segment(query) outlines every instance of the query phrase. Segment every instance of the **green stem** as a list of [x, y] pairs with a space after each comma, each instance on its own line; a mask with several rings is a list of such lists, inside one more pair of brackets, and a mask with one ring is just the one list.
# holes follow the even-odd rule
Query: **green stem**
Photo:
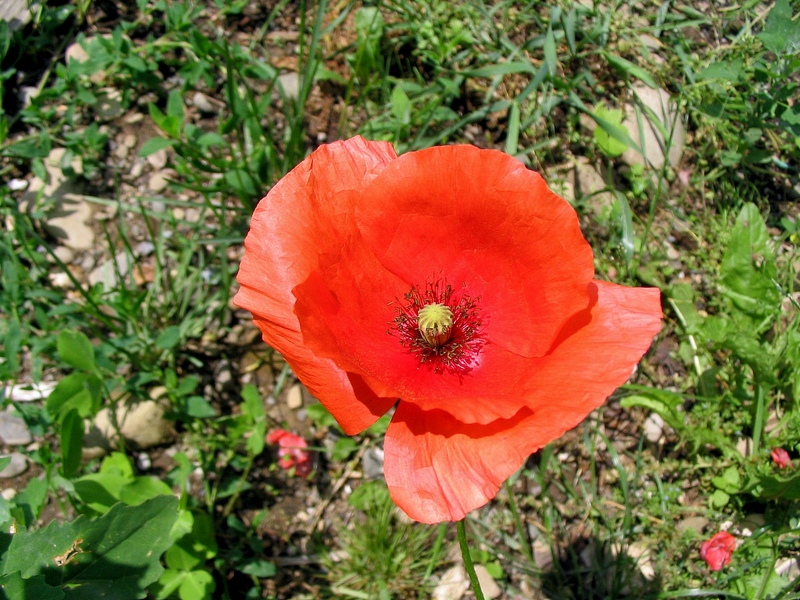
[[462, 554], [464, 564], [471, 582], [472, 588], [477, 600], [485, 600], [471, 557], [466, 537], [465, 526], [465, 520], [463, 519], [457, 522], [457, 534]]
[[530, 562], [533, 563], [533, 555], [527, 532], [524, 527], [519, 514], [518, 508], [509, 480], [506, 480], [505, 484], [506, 490], [509, 500], [509, 505], [513, 516], [523, 552]]
[[753, 437], [752, 454], [755, 455], [759, 452], [761, 439], [764, 427], [765, 413], [765, 394], [763, 386], [758, 385], [756, 389], [756, 411], [753, 432]]

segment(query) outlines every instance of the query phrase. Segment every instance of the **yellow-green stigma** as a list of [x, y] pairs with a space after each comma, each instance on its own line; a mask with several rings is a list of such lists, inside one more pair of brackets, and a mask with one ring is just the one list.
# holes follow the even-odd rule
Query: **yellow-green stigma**
[[450, 339], [453, 323], [453, 313], [449, 307], [443, 304], [437, 303], [431, 303], [421, 308], [418, 313], [417, 320], [418, 329], [425, 341], [432, 347], [436, 348], [442, 346]]

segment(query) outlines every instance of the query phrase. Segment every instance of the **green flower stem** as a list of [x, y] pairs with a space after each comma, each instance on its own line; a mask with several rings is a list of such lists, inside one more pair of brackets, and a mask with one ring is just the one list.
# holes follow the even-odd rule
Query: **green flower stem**
[[532, 550], [530, 543], [528, 539], [528, 535], [522, 522], [519, 513], [518, 508], [509, 479], [505, 481], [505, 486], [509, 501], [509, 505], [513, 516], [523, 552], [528, 560], [532, 563], [534, 562]]
[[463, 519], [457, 522], [457, 533], [464, 564], [470, 579], [473, 591], [477, 600], [485, 600], [471, 557], [466, 537], [465, 526], [465, 520]]

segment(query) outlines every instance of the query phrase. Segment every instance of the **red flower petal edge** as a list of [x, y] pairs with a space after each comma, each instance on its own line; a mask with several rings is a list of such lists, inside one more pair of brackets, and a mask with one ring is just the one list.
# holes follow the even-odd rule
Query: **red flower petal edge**
[[398, 402], [385, 442], [385, 474], [393, 499], [411, 518], [427, 523], [460, 519], [493, 498], [502, 482], [524, 463], [526, 457], [576, 425], [626, 381], [662, 325], [659, 290], [630, 288], [593, 280], [593, 253], [581, 234], [577, 216], [568, 203], [550, 191], [541, 177], [504, 153], [467, 146], [438, 147], [397, 156], [388, 144], [355, 138], [321, 147], [281, 180], [257, 206], [246, 242], [235, 303], [252, 312], [266, 342], [282, 353], [297, 375], [350, 434], [363, 430]]
[[732, 555], [736, 547], [736, 540], [734, 536], [727, 532], [719, 532], [701, 544], [700, 553], [701, 557], [708, 565], [712, 571], [716, 571], [720, 570], [731, 562]]

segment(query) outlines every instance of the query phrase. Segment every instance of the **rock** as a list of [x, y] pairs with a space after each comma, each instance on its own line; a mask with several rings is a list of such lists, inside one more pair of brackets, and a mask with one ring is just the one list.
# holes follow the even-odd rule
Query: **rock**
[[214, 105], [208, 96], [200, 92], [196, 92], [192, 98], [192, 102], [199, 112], [209, 115], [213, 115], [218, 112]]
[[65, 246], [57, 246], [53, 251], [54, 255], [64, 264], [70, 264], [74, 260], [75, 254], [73, 250]]
[[677, 533], [681, 533], [687, 531], [694, 531], [699, 534], [702, 535], [705, 528], [709, 522], [707, 518], [700, 516], [693, 516], [682, 519], [676, 526]]
[[0, 497], [8, 501], [12, 500], [18, 493], [16, 489], [12, 488], [4, 488], [0, 493]]
[[775, 565], [775, 571], [777, 575], [782, 576], [790, 580], [796, 579], [800, 574], [800, 559], [792, 557], [790, 558], [783, 558], [778, 560]]
[[25, 179], [15, 178], [11, 178], [7, 183], [9, 190], [14, 191], [23, 191], [28, 188], [29, 182]]
[[656, 573], [652, 563], [650, 549], [640, 542], [635, 542], [626, 548], [626, 554], [634, 560], [642, 576], [648, 581], [652, 581], [655, 577]]
[[469, 586], [468, 578], [464, 567], [460, 564], [456, 564], [448, 569], [442, 576], [431, 596], [433, 600], [459, 600], [463, 597]]
[[125, 252], [120, 252], [114, 258], [104, 262], [92, 271], [89, 275], [89, 280], [92, 285], [100, 283], [108, 290], [114, 289], [120, 285], [120, 278], [124, 278], [129, 273], [132, 266], [132, 258]]
[[[117, 419], [123, 438], [138, 449], [145, 449], [163, 444], [173, 439], [174, 431], [171, 422], [165, 418], [166, 410], [165, 404], [151, 400], [146, 400], [131, 406], [121, 406], [117, 408]], [[105, 408], [100, 411], [95, 418], [94, 426], [109, 446], [114, 447], [117, 443], [117, 433], [111, 422], [109, 409]]]
[[576, 201], [583, 201], [594, 215], [600, 215], [616, 203], [616, 198], [601, 174], [586, 157], [576, 157], [570, 176], [570, 180]]
[[298, 98], [300, 89], [299, 75], [295, 72], [288, 72], [290, 73], [285, 73], [278, 76], [278, 83], [283, 91], [286, 98], [294, 100]]
[[28, 190], [23, 196], [23, 202], [27, 208], [35, 206], [39, 194], [54, 201], [55, 208], [48, 216], [44, 225], [51, 234], [61, 239], [64, 245], [75, 250], [85, 250], [94, 247], [94, 233], [87, 223], [91, 221], [92, 207], [82, 194], [83, 189], [81, 185], [65, 176], [61, 168], [61, 162], [67, 150], [60, 148], [54, 148], [44, 162], [48, 177], [48, 184], [37, 178], [32, 180]]
[[146, 158], [147, 162], [156, 170], [161, 170], [166, 166], [168, 158], [167, 150], [162, 148], [162, 149], [150, 154]]
[[[629, 165], [650, 165], [659, 170], [667, 161], [672, 168], [677, 168], [680, 162], [686, 135], [686, 131], [675, 104], [671, 100], [669, 93], [662, 89], [654, 89], [642, 84], [637, 84], [632, 87], [635, 100], [625, 106], [625, 117], [623, 122], [632, 140], [638, 144], [643, 144], [643, 154], [632, 148], [626, 149], [620, 158]], [[666, 132], [666, 140], [659, 130], [662, 126]], [[639, 121], [643, 126], [640, 130]], [[658, 119], [657, 123], [652, 119]]]
[[372, 447], [365, 451], [362, 460], [363, 464], [362, 466], [365, 478], [370, 479], [375, 479], [382, 478], [384, 475], [383, 467], [384, 463], [384, 453], [382, 449], [376, 447]]
[[499, 597], [502, 593], [501, 589], [484, 565], [478, 564], [475, 567], [475, 572], [479, 581], [481, 589], [485, 598], [493, 600]]
[[14, 452], [9, 455], [2, 455], [1, 459], [10, 456], [11, 460], [9, 464], [0, 472], [0, 478], [9, 479], [17, 476], [23, 473], [27, 470], [28, 466], [27, 460], [25, 456], [18, 452]]
[[286, 401], [287, 406], [289, 409], [296, 410], [303, 406], [302, 384], [294, 384], [287, 390]]
[[543, 571], [548, 570], [553, 564], [553, 558], [550, 547], [541, 540], [537, 539], [533, 541], [532, 549], [534, 561], [538, 568]]
[[2, 391], [3, 397], [15, 402], [28, 402], [42, 400], [46, 399], [52, 392], [55, 388], [57, 384], [52, 382], [42, 382], [38, 384], [17, 384], [4, 387]]
[[122, 116], [125, 111], [122, 94], [117, 88], [103, 88], [98, 93], [97, 98], [97, 102], [94, 107], [94, 111], [97, 117], [104, 120], [113, 120]]
[[662, 440], [664, 432], [664, 421], [662, 417], [656, 413], [651, 413], [644, 422], [644, 433], [646, 438], [650, 443], [655, 444]]
[[164, 191], [168, 186], [169, 182], [162, 172], [158, 171], [150, 175], [148, 182], [148, 190], [154, 193], [160, 193]]
[[80, 43], [75, 42], [71, 44], [66, 48], [65, 57], [67, 63], [74, 61], [80, 63], [87, 62], [90, 58], [88, 53]]
[[0, 20], [6, 21], [11, 32], [26, 25], [31, 19], [31, 14], [30, 3], [26, 0], [6, 0], [0, 3]]
[[2, 412], [0, 415], [0, 441], [8, 446], [25, 445], [32, 443], [32, 436], [27, 425], [23, 419], [8, 412]]

